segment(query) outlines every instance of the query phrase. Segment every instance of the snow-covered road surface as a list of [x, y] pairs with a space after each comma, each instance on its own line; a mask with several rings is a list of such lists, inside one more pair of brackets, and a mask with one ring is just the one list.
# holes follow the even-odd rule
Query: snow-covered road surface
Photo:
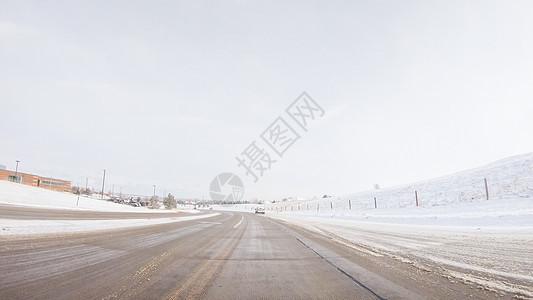
[[529, 297], [533, 297], [533, 227], [485, 227], [481, 228], [448, 226], [444, 227], [377, 223], [340, 220], [276, 214], [269, 214], [270, 217], [288, 222], [327, 236], [336, 241], [350, 246], [355, 250], [376, 256], [387, 256], [418, 267], [421, 271], [436, 272], [453, 280], [462, 280], [474, 283], [484, 288], [519, 294]]
[[217, 216], [207, 219], [124, 229], [49, 235], [0, 237], [0, 298], [13, 299], [75, 299], [79, 298], [106, 299], [346, 299], [501, 299], [498, 293], [477, 289], [470, 284], [451, 281], [443, 277], [425, 273], [412, 266], [387, 257], [371, 257], [322, 236], [254, 214], [222, 212]]

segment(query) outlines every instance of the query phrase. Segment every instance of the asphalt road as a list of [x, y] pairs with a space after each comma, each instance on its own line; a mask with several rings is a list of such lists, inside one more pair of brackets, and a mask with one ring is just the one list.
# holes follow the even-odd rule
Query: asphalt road
[[410, 265], [385, 257], [373, 257], [336, 242], [326, 236], [306, 231], [267, 217], [245, 213], [223, 213], [212, 218], [125, 229], [34, 237], [26, 236], [0, 237], [0, 299], [272, 299], [474, 299], [501, 298], [492, 292], [476, 289], [468, 285], [425, 273]]

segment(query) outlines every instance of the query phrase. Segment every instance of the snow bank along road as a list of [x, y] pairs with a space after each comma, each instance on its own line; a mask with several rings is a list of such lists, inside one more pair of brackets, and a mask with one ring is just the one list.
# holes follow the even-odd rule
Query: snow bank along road
[[[479, 299], [502, 298], [499, 292], [478, 288], [466, 281], [450, 280], [431, 270], [438, 267], [430, 262], [423, 268], [385, 255], [381, 255], [332, 240], [331, 236], [322, 234], [268, 218], [247, 213], [220, 212], [220, 214], [208, 218], [140, 227], [86, 232], [22, 236], [23, 235], [0, 236], [0, 298], [5, 299], [251, 299], [284, 299], [289, 298], [312, 299]], [[518, 294], [508, 293], [503, 298], [512, 298]]]

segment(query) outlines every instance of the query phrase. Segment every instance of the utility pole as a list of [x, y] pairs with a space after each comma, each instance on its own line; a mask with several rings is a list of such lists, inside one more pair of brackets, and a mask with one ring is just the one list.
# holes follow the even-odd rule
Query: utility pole
[[14, 178], [16, 183], [17, 182], [18, 182], [17, 178], [18, 172], [18, 165], [20, 161], [18, 160], [16, 160], [16, 167], [15, 178]]
[[105, 179], [106, 171], [104, 168], [103, 173], [103, 179], [102, 186], [101, 199], [103, 199], [104, 193]]

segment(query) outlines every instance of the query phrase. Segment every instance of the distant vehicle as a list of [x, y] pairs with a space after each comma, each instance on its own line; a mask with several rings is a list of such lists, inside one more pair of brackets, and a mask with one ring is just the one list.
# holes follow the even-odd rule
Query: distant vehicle
[[265, 214], [265, 212], [264, 208], [256, 208], [255, 210], [255, 214]]

